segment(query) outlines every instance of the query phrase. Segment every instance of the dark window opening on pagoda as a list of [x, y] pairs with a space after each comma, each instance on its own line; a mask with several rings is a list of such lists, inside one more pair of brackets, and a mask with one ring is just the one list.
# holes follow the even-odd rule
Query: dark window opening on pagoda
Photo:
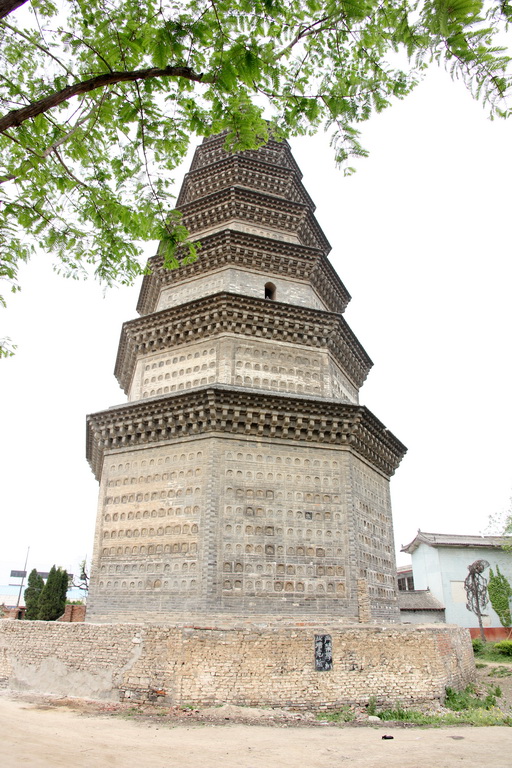
[[268, 282], [270, 283], [265, 284], [264, 291], [264, 293], [265, 299], [274, 300], [275, 300], [276, 296], [276, 286], [272, 283]]

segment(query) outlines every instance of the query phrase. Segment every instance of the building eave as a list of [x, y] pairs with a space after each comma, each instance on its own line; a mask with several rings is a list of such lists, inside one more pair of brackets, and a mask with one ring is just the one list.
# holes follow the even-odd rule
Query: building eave
[[329, 350], [356, 388], [363, 384], [372, 366], [371, 360], [342, 316], [331, 312], [222, 292], [181, 304], [125, 323], [122, 329], [115, 369], [115, 374], [124, 392], [128, 391], [138, 356], [178, 347], [204, 338], [206, 333], [211, 339], [229, 333], [266, 340], [279, 341]]
[[422, 543], [433, 548], [464, 548], [468, 549], [473, 548], [498, 548], [508, 545], [512, 546], [512, 536], [489, 536], [430, 533], [418, 530], [418, 532], [414, 539], [407, 545], [401, 548], [401, 552], [413, 554]]
[[216, 385], [211, 387], [202, 387], [175, 395], [156, 398], [111, 408], [87, 417], [87, 458], [98, 480], [101, 476], [104, 454], [119, 449], [124, 451], [156, 443], [162, 443], [202, 435], [226, 434], [245, 437], [253, 435], [262, 439], [300, 441], [347, 448], [364, 459], [378, 471], [389, 478], [396, 470], [407, 449], [367, 408], [331, 400], [290, 395], [280, 395], [234, 387]]
[[176, 257], [179, 267], [175, 269], [165, 268], [163, 256], [159, 253], [148, 261], [149, 274], [144, 277], [137, 307], [138, 314], [149, 314], [155, 311], [161, 290], [224, 267], [249, 268], [267, 275], [270, 279], [282, 277], [310, 281], [320, 298], [331, 311], [343, 313], [350, 300], [351, 296], [321, 249], [234, 230], [227, 226], [220, 231], [199, 237], [200, 244], [199, 257], [195, 262], [188, 262], [184, 248], [177, 249]]

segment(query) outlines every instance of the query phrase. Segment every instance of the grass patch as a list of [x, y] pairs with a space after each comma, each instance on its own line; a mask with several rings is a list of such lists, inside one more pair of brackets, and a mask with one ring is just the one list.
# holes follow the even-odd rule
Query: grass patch
[[330, 712], [321, 712], [317, 714], [317, 720], [336, 723], [343, 722], [352, 722], [355, 717], [353, 710], [348, 706], [344, 706], [338, 710]]
[[469, 685], [462, 691], [457, 691], [449, 687], [446, 688], [445, 707], [454, 711], [461, 711], [475, 709], [484, 709], [489, 710], [497, 706], [497, 698], [500, 698], [502, 694], [501, 689], [497, 686], [489, 686], [486, 694], [483, 698], [477, 695], [473, 685]]
[[130, 707], [129, 709], [123, 710], [118, 711], [120, 712], [115, 713], [116, 715], [122, 718], [130, 718], [140, 714], [140, 710], [136, 707]]
[[386, 721], [404, 722], [413, 723], [420, 725], [427, 725], [438, 724], [441, 716], [433, 715], [428, 715], [416, 710], [410, 710], [397, 706], [398, 707], [382, 710], [377, 713], [379, 718]]
[[[512, 676], [512, 666], [499, 666], [490, 668], [489, 667], [488, 676], [493, 677], [501, 678], [505, 677]], [[479, 665], [475, 665], [478, 667], [483, 666], [487, 665]]]
[[508, 645], [502, 646], [507, 649], [507, 653], [500, 652], [500, 647], [503, 643], [507, 643], [511, 641], [501, 641], [501, 643], [484, 643], [478, 638], [476, 638], [472, 641], [475, 658], [481, 661], [493, 662], [497, 662], [501, 664], [512, 664], [512, 655], [507, 655], [509, 646]]
[[512, 726], [512, 717], [504, 714], [497, 705], [497, 699], [501, 698], [502, 692], [498, 685], [489, 686], [485, 695], [479, 697], [474, 686], [469, 684], [463, 691], [457, 691], [451, 688], [447, 688], [444, 706], [453, 711], [440, 714], [427, 714], [414, 710], [406, 709], [400, 706], [379, 711], [378, 715], [382, 720], [434, 726], [467, 724], [477, 726], [492, 726], [501, 725]]
[[406, 710], [397, 706], [397, 708], [379, 711], [378, 715], [382, 720], [389, 721], [409, 723], [417, 725], [432, 726], [438, 727], [452, 725], [495, 726], [505, 725], [512, 726], [512, 718], [505, 715], [497, 707], [490, 710], [482, 709], [472, 709], [441, 714], [427, 714], [414, 710]]

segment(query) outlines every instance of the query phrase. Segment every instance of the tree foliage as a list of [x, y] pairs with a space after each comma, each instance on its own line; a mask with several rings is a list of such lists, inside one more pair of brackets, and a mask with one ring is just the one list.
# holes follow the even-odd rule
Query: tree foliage
[[510, 599], [512, 596], [512, 588], [506, 577], [501, 573], [498, 565], [496, 565], [496, 574], [490, 567], [490, 575], [488, 583], [488, 592], [491, 603], [494, 610], [497, 614], [503, 627], [510, 627], [512, 623], [510, 607]]
[[25, 619], [33, 620], [38, 618], [39, 604], [40, 595], [44, 587], [44, 580], [37, 571], [36, 569], [33, 569], [28, 576], [27, 585], [24, 594], [24, 599], [26, 608], [25, 613]]
[[[410, 91], [431, 59], [445, 64], [453, 77], [460, 77], [493, 114], [508, 115], [504, 99], [510, 85], [509, 58], [497, 42], [511, 15], [509, 0], [337, 0], [143, 0], [66, 0], [58, 5], [51, 0], [0, 0], [0, 274], [16, 291], [19, 266], [38, 246], [55, 254], [57, 267], [67, 275], [78, 276], [92, 269], [103, 282], [129, 282], [144, 269], [136, 241], [162, 240], [169, 266], [177, 266], [176, 248], [188, 235], [172, 211], [172, 172], [183, 159], [193, 134], [205, 136], [227, 130], [227, 147], [242, 149], [258, 147], [267, 140], [269, 129], [277, 138], [314, 131], [322, 125], [330, 130], [338, 163], [365, 153], [358, 140], [357, 125]], [[194, 246], [179, 249], [179, 258], [195, 258]]]
[[46, 582], [39, 598], [37, 619], [47, 621], [54, 621], [64, 613], [66, 601], [66, 594], [68, 589], [69, 579], [67, 572], [60, 568], [56, 568], [54, 564], [50, 571]]

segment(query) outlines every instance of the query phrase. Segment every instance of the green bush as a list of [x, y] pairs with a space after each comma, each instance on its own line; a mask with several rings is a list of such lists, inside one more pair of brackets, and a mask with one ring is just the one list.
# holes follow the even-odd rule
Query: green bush
[[481, 698], [477, 695], [473, 685], [469, 685], [462, 691], [457, 691], [449, 687], [446, 688], [446, 696], [444, 704], [446, 708], [459, 712], [464, 710], [479, 709], [489, 710], [496, 706], [496, 698], [501, 698], [502, 692], [499, 686], [490, 686], [485, 697]]
[[39, 599], [45, 585], [42, 577], [38, 573], [36, 569], [33, 569], [30, 573], [28, 578], [27, 587], [25, 590], [24, 597], [26, 609], [25, 614], [25, 619], [34, 620], [38, 618], [39, 604]]
[[510, 627], [512, 623], [509, 600], [512, 596], [512, 587], [504, 575], [500, 571], [498, 566], [496, 566], [496, 575], [491, 567], [488, 585], [488, 593], [493, 608], [498, 616], [503, 627]]
[[512, 640], [504, 640], [499, 642], [494, 645], [494, 650], [498, 651], [501, 654], [508, 656], [512, 656]]
[[326, 712], [322, 712], [317, 714], [317, 719], [320, 720], [330, 722], [350, 722], [354, 720], [356, 714], [347, 704], [340, 709], [336, 711]]
[[472, 639], [472, 643], [473, 651], [475, 655], [479, 655], [484, 650], [485, 646], [485, 645], [484, 641], [480, 638], [477, 637]]

